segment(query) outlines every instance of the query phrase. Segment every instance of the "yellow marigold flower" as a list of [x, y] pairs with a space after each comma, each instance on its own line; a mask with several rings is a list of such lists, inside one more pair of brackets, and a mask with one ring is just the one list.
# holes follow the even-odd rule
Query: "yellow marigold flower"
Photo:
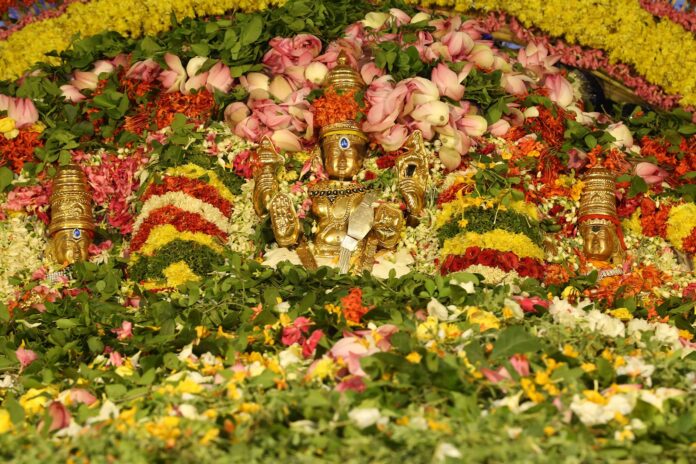
[[569, 344], [565, 344], [562, 351], [563, 355], [564, 355], [571, 358], [576, 358], [580, 355], [579, 354], [575, 348]]
[[181, 431], [179, 430], [180, 418], [175, 416], [169, 416], [158, 419], [160, 420], [146, 424], [145, 429], [148, 433], [164, 441], [174, 440], [181, 435]]
[[467, 317], [467, 321], [473, 324], [478, 324], [480, 327], [480, 331], [484, 332], [490, 329], [500, 329], [500, 322], [498, 318], [492, 313], [487, 311], [482, 310], [476, 307], [469, 307], [466, 312]]
[[687, 340], [692, 340], [694, 336], [695, 335], [687, 330], [679, 330], [679, 336], [684, 339]]
[[692, 203], [687, 203], [674, 207], [670, 210], [667, 222], [666, 237], [674, 247], [681, 251], [683, 250], [683, 240], [690, 235], [693, 228], [696, 227], [696, 204]]
[[629, 310], [627, 308], [623, 307], [622, 308], [618, 308], [610, 311], [610, 315], [618, 319], [625, 321], [631, 320], [633, 317]]
[[438, 327], [438, 321], [434, 316], [429, 316], [426, 321], [418, 325], [416, 329], [416, 336], [419, 341], [424, 342], [432, 340], [437, 337]]
[[4, 409], [0, 409], [0, 434], [7, 433], [13, 429], [13, 425], [8, 411]]
[[219, 429], [215, 428], [210, 428], [199, 441], [199, 444], [205, 446], [209, 444], [219, 436]]
[[323, 379], [332, 376], [336, 367], [333, 360], [328, 357], [324, 357], [316, 363], [315, 367], [313, 371], [309, 376], [309, 378], [314, 379]]
[[592, 372], [596, 370], [596, 365], [592, 363], [587, 362], [581, 364], [581, 368], [584, 372], [588, 373]]
[[16, 128], [14, 119], [7, 117], [3, 117], [5, 118], [0, 118], [0, 133], [7, 139], [11, 139], [16, 137], [20, 133]]
[[555, 430], [552, 426], [545, 426], [543, 430], [546, 436], [550, 437], [550, 436], [554, 435], [556, 431]]
[[25, 394], [20, 397], [19, 402], [26, 414], [33, 415], [42, 412], [46, 404], [58, 395], [58, 390], [54, 387], [48, 387], [40, 389], [30, 388]]
[[584, 390], [583, 393], [586, 399], [594, 403], [602, 405], [606, 405], [608, 402], [608, 400], [598, 392], [594, 390]]
[[415, 352], [411, 352], [410, 354], [406, 356], [406, 360], [411, 363], [416, 364], [420, 363], [422, 357], [419, 353]]
[[449, 239], [445, 240], [441, 252], [443, 256], [452, 255], [461, 255], [465, 253], [466, 249], [472, 247], [487, 248], [504, 252], [514, 252], [519, 258], [528, 257], [544, 260], [544, 251], [533, 242], [530, 238], [523, 234], [509, 232], [501, 229], [496, 229], [482, 234], [471, 232], [465, 232]]
[[142, 254], [150, 256], [157, 250], [175, 240], [192, 241], [208, 247], [219, 253], [222, 252], [223, 249], [218, 240], [214, 237], [204, 233], [199, 232], [179, 231], [172, 224], [164, 224], [153, 228], [150, 233], [145, 243], [139, 251]]
[[629, 421], [629, 419], [625, 416], [619, 412], [615, 412], [614, 419], [617, 422], [622, 425], [628, 425]]
[[200, 280], [200, 277], [193, 272], [185, 261], [179, 261], [170, 265], [162, 271], [167, 281], [167, 286], [172, 287], [177, 287], [187, 282], [196, 281]]

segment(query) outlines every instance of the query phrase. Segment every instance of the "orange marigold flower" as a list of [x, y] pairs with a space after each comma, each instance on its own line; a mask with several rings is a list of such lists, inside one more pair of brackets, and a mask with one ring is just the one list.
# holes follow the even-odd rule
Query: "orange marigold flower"
[[354, 286], [346, 297], [341, 298], [341, 305], [344, 316], [348, 322], [360, 323], [361, 318], [372, 309], [363, 305], [362, 300], [362, 290]]
[[357, 101], [355, 99], [355, 90], [339, 94], [332, 88], [328, 88], [322, 97], [313, 102], [312, 107], [315, 117], [315, 124], [320, 127], [339, 122], [344, 121], [357, 119], [359, 108]]

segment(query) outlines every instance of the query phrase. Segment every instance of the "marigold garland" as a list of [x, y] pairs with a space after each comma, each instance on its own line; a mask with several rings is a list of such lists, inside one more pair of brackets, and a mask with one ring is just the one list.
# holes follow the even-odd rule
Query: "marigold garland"
[[480, 234], [473, 232], [464, 232], [451, 239], [445, 241], [441, 250], [443, 256], [452, 255], [464, 255], [469, 247], [478, 247], [482, 249], [486, 248], [505, 252], [510, 251], [514, 253], [519, 257], [529, 257], [544, 260], [544, 251], [539, 247], [526, 235], [508, 232], [500, 229], [495, 230]]
[[533, 25], [552, 35], [565, 37], [568, 41], [607, 51], [611, 61], [620, 61], [634, 66], [648, 81], [661, 86], [670, 93], [682, 95], [681, 105], [696, 105], [696, 38], [679, 25], [669, 21], [654, 21], [653, 15], [643, 9], [639, 0], [605, 0], [589, 3], [579, 0], [514, 0], [408, 0], [424, 7], [450, 7], [459, 12], [475, 9], [487, 11], [501, 10], [513, 15], [528, 27]]
[[[172, 24], [170, 18], [174, 15], [178, 20], [198, 16], [220, 15], [229, 10], [258, 11], [280, 4], [282, 0], [125, 0], [117, 2], [110, 0], [94, 0], [88, 3], [72, 3], [61, 16], [26, 25], [23, 29], [13, 34], [5, 41], [0, 43], [0, 80], [17, 78], [34, 64], [41, 61], [56, 62], [55, 58], [46, 56], [52, 49], [60, 52], [67, 49], [73, 37], [78, 34], [85, 37], [97, 34], [107, 29], [128, 37], [139, 37], [145, 35], [154, 35], [170, 29]], [[114, 19], [105, 24], [107, 18]]]

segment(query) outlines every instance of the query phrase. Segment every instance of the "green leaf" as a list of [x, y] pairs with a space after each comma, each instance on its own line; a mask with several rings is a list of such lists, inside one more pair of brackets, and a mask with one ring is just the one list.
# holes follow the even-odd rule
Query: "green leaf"
[[589, 134], [584, 137], [584, 140], [586, 144], [590, 149], [594, 148], [597, 144], [597, 139], [591, 134]]
[[124, 385], [120, 384], [113, 384], [105, 386], [105, 390], [107, 395], [110, 399], [119, 399], [123, 397], [127, 393], [127, 389]]
[[5, 191], [12, 183], [14, 177], [14, 173], [10, 169], [3, 165], [0, 169], [0, 191]]
[[241, 36], [240, 40], [242, 45], [248, 45], [257, 41], [260, 37], [262, 32], [263, 26], [263, 21], [260, 15], [252, 15], [249, 21], [245, 23]]
[[629, 197], [634, 197], [641, 193], [646, 193], [648, 190], [648, 186], [644, 179], [639, 176], [634, 176], [631, 180], [631, 182], [628, 194]]
[[491, 360], [503, 358], [506, 358], [514, 354], [533, 352], [538, 351], [542, 347], [539, 339], [526, 332], [523, 326], [512, 326], [502, 330], [499, 335], [491, 355]]
[[80, 324], [75, 320], [77, 319], [70, 319], [62, 318], [55, 321], [56, 325], [56, 326], [61, 329], [68, 329], [73, 328], [78, 326]]

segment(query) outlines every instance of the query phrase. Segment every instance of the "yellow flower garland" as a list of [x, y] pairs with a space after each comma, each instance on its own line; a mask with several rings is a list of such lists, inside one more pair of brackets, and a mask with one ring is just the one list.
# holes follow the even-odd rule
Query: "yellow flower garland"
[[682, 105], [696, 104], [696, 38], [681, 26], [664, 18], [655, 21], [653, 15], [641, 8], [639, 0], [597, 0], [590, 2], [582, 0], [407, 0], [411, 3], [427, 7], [450, 7], [459, 12], [475, 9], [487, 11], [500, 10], [515, 16], [527, 27], [534, 26], [553, 36], [561, 36], [572, 43], [578, 43], [584, 46], [605, 50], [612, 61], [621, 61], [632, 66], [650, 82], [659, 85], [668, 93], [682, 94]]
[[675, 207], [670, 210], [667, 222], [666, 236], [672, 245], [679, 250], [683, 250], [683, 240], [689, 236], [691, 232], [696, 226], [696, 204], [692, 203], [687, 203]]
[[443, 205], [437, 216], [435, 226], [437, 230], [451, 221], [453, 217], [462, 215], [466, 209], [473, 207], [480, 207], [484, 209], [498, 208], [502, 211], [511, 210], [523, 215], [535, 221], [538, 221], [538, 212], [536, 208], [533, 204], [522, 201], [514, 201], [506, 205], [501, 204], [497, 199], [486, 199], [479, 197], [467, 196], [463, 195], [461, 190], [456, 194], [456, 199]]
[[284, 0], [122, 0], [94, 0], [88, 3], [74, 3], [67, 8], [64, 14], [58, 17], [32, 23], [12, 35], [5, 41], [0, 42], [0, 80], [17, 78], [35, 63], [42, 61], [56, 62], [55, 58], [48, 58], [45, 53], [55, 50], [60, 52], [67, 49], [73, 36], [79, 34], [83, 37], [94, 35], [107, 30], [114, 31], [128, 37], [139, 37], [145, 35], [153, 35], [170, 29], [171, 25], [170, 18], [173, 13], [178, 20], [190, 17], [216, 15], [220, 15], [229, 10], [258, 11], [266, 9], [270, 6], [282, 4]]
[[454, 255], [464, 255], [468, 247], [475, 247], [492, 249], [503, 252], [514, 252], [519, 258], [529, 257], [544, 260], [544, 251], [531, 241], [526, 235], [508, 232], [501, 229], [496, 229], [482, 234], [471, 232], [466, 232], [458, 235], [445, 241], [441, 250], [443, 256]]
[[163, 247], [174, 240], [192, 241], [208, 247], [219, 253], [224, 250], [215, 237], [200, 232], [178, 231], [172, 224], [165, 224], [152, 229], [145, 243], [139, 251], [141, 255], [152, 256], [155, 251]]

